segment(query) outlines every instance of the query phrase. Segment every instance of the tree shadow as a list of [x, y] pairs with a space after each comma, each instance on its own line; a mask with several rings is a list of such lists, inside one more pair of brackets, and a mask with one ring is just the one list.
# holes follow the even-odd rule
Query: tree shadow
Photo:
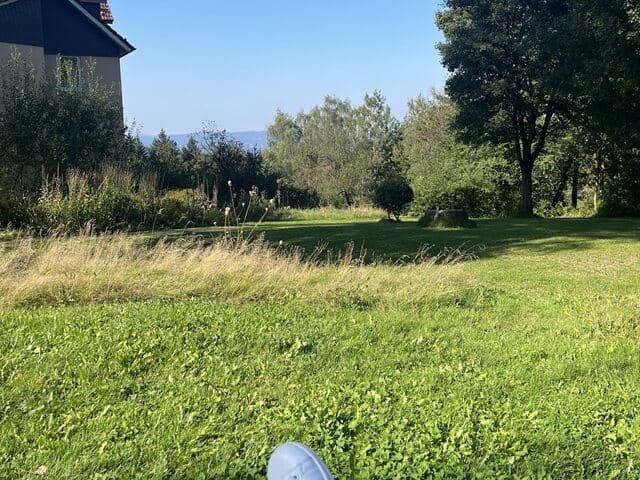
[[[613, 240], [621, 242], [640, 242], [640, 219], [597, 219], [494, 219], [477, 221], [477, 228], [465, 229], [426, 229], [411, 221], [394, 224], [380, 222], [324, 223], [299, 224], [291, 222], [269, 223], [258, 226], [253, 237], [261, 235], [271, 244], [283, 242], [286, 246], [302, 248], [306, 255], [311, 255], [320, 248], [324, 249], [324, 255], [334, 255], [352, 245], [355, 255], [364, 255], [367, 261], [381, 260], [394, 261], [413, 258], [426, 247], [430, 255], [437, 255], [442, 252], [458, 249], [472, 251], [481, 259], [495, 258], [517, 249], [532, 254], [546, 255], [565, 251], [588, 250], [595, 247], [595, 243], [602, 240]], [[204, 228], [156, 233], [154, 237], [171, 241], [185, 237], [198, 238], [205, 243], [213, 242], [223, 233], [222, 229]]]

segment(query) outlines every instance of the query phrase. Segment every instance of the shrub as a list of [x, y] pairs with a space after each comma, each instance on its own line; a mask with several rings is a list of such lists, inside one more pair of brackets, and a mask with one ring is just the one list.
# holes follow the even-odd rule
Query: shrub
[[616, 152], [610, 156], [614, 157], [617, 154], [619, 158], [612, 158], [607, 166], [607, 176], [603, 186], [601, 200], [598, 206], [598, 214], [602, 216], [620, 217], [627, 216], [640, 216], [640, 156], [638, 151], [633, 152]]
[[222, 215], [218, 209], [213, 208], [212, 204], [201, 190], [185, 189], [180, 190], [174, 190], [166, 192], [159, 200], [158, 210], [151, 227], [156, 228], [182, 228], [204, 226], [211, 226], [221, 221]]
[[414, 199], [414, 194], [412, 189], [407, 180], [403, 177], [399, 175], [393, 175], [382, 180], [375, 189], [374, 194], [374, 204], [386, 211], [390, 220], [393, 214], [396, 221], [400, 221], [400, 215], [405, 211], [407, 207]]
[[41, 232], [79, 233], [89, 229], [95, 232], [132, 231], [146, 229], [203, 227], [216, 225], [241, 228], [248, 222], [262, 221], [268, 218], [277, 218], [280, 211], [274, 208], [276, 201], [260, 194], [256, 187], [248, 194], [236, 194], [230, 186], [229, 192], [234, 202], [217, 208], [201, 189], [186, 189], [163, 192], [158, 190], [156, 177], [152, 175], [136, 176], [130, 171], [119, 166], [106, 166], [97, 172], [87, 173], [75, 170], [45, 178], [40, 194], [35, 200], [26, 199], [22, 204], [0, 200], [0, 225], [10, 225], [32, 228]]
[[148, 188], [140, 187], [140, 182], [136, 182], [134, 177], [129, 171], [106, 165], [99, 173], [85, 173], [72, 170], [63, 175], [58, 175], [44, 179], [41, 194], [33, 208], [32, 225], [42, 230], [58, 229], [67, 232], [78, 232], [84, 230], [89, 223], [96, 231], [117, 230], [130, 230], [145, 224], [153, 215], [156, 204], [155, 197], [149, 197]]
[[94, 170], [123, 151], [124, 133], [121, 108], [113, 99], [113, 91], [102, 86], [94, 71], [94, 65], [88, 64], [82, 89], [67, 90], [60, 87], [55, 78], [37, 78], [33, 68], [17, 54], [12, 54], [8, 63], [0, 66], [0, 189], [7, 195], [19, 200], [25, 197], [35, 197], [42, 186], [43, 172], [48, 175], [69, 169]]

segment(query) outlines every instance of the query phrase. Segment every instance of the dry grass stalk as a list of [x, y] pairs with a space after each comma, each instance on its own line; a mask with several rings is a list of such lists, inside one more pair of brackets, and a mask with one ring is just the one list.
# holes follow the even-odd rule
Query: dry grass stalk
[[[402, 264], [366, 264], [364, 251], [356, 252], [353, 245], [333, 257], [320, 249], [306, 257], [301, 250], [270, 246], [261, 238], [252, 242], [227, 236], [211, 246], [185, 239], [174, 243], [162, 242], [150, 246], [140, 237], [119, 234], [95, 236], [88, 232], [81, 236], [68, 238], [56, 236], [46, 239], [24, 237], [11, 241], [4, 254], [0, 253], [0, 308], [58, 304], [81, 304], [161, 298], [179, 299], [194, 296], [205, 296], [232, 301], [248, 301], [260, 299], [296, 298], [306, 301], [330, 300], [340, 295], [357, 295], [379, 301], [399, 301], [420, 302], [435, 292], [442, 292], [465, 278], [460, 261], [470, 258], [462, 252], [446, 253], [444, 257], [429, 256], [424, 252]], [[444, 260], [447, 265], [435, 265]]]

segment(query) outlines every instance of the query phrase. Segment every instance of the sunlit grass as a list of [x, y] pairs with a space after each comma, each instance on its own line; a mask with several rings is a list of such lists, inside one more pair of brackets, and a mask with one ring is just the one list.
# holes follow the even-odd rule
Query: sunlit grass
[[386, 218], [387, 214], [383, 210], [371, 207], [367, 207], [361, 206], [361, 207], [350, 209], [341, 209], [330, 207], [325, 207], [313, 209], [285, 209], [278, 211], [278, 218], [282, 220], [295, 221], [339, 221], [376, 220]]
[[[0, 257], [0, 298], [3, 326], [0, 337], [0, 479], [29, 479], [43, 465], [49, 478], [242, 479], [263, 478], [270, 451], [282, 441], [301, 440], [318, 449], [338, 478], [603, 478], [636, 479], [640, 471], [640, 220], [481, 221], [472, 231], [426, 231], [411, 223], [392, 225], [364, 222], [262, 225], [265, 243], [231, 245], [198, 235], [190, 239], [150, 242], [148, 235], [8, 240]], [[421, 245], [434, 245], [432, 252], [462, 244], [486, 246], [475, 261], [464, 257], [446, 265], [416, 254]], [[362, 238], [377, 253], [389, 253], [387, 260], [371, 264], [358, 253]], [[342, 256], [331, 260], [312, 254], [318, 242]]]
[[232, 235], [229, 239], [220, 237], [212, 243], [188, 240], [148, 244], [141, 236], [117, 235], [40, 238], [21, 238], [4, 244], [7, 252], [0, 256], [0, 307], [98, 303], [110, 301], [125, 301], [161, 298], [178, 300], [194, 296], [204, 296], [237, 302], [266, 299], [296, 298], [302, 301], [310, 299], [331, 299], [348, 290], [392, 304], [400, 299], [418, 304], [430, 295], [420, 284], [427, 281], [435, 289], [449, 288], [445, 279], [466, 277], [454, 265], [473, 258], [473, 252], [450, 250], [432, 253], [419, 250], [414, 256], [383, 264], [369, 264], [365, 262], [365, 253], [355, 251], [351, 243], [341, 250], [327, 253], [320, 249], [310, 252], [278, 244], [270, 245], [260, 238], [250, 241], [239, 239]]

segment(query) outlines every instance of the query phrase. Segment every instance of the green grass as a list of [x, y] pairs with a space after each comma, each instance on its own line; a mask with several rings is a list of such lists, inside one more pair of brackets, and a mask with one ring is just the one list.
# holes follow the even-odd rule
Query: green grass
[[[289, 222], [268, 222], [259, 226], [253, 235], [263, 234], [273, 244], [283, 241], [287, 245], [300, 246], [310, 253], [320, 246], [335, 252], [343, 250], [348, 242], [354, 243], [356, 251], [365, 250], [369, 258], [381, 258], [395, 260], [412, 256], [423, 247], [428, 247], [435, 254], [447, 248], [473, 249], [481, 258], [491, 258], [520, 251], [532, 255], [587, 251], [592, 248], [597, 249], [600, 241], [614, 242], [624, 244], [640, 242], [640, 221], [633, 219], [488, 219], [475, 220], [479, 227], [468, 229], [442, 229], [420, 228], [414, 220], [409, 219], [400, 223], [382, 223], [366, 219], [312, 220]], [[173, 239], [194, 236], [209, 242], [223, 234], [224, 228], [202, 228], [196, 229], [156, 232], [147, 236], [154, 239]]]
[[[346, 220], [262, 225], [267, 240], [312, 249], [323, 242], [336, 251], [349, 241], [392, 260], [413, 255], [425, 243], [434, 248], [485, 245], [478, 260], [453, 267], [322, 267], [304, 284], [282, 277], [271, 295], [245, 295], [239, 285], [221, 297], [218, 290], [179, 300], [157, 297], [137, 302], [12, 308], [3, 313], [0, 353], [0, 478], [28, 479], [41, 464], [49, 470], [44, 478], [69, 479], [240, 479], [263, 478], [270, 450], [285, 440], [302, 440], [318, 450], [339, 478], [639, 478], [640, 467], [640, 220], [485, 220], [472, 230], [423, 230], [409, 222], [397, 225]], [[145, 271], [132, 271], [129, 278], [144, 282]], [[204, 230], [189, 233], [211, 238], [220, 232]], [[261, 264], [255, 265], [255, 282], [260, 282]], [[406, 296], [424, 290], [419, 302]], [[389, 287], [373, 285], [382, 277]]]

